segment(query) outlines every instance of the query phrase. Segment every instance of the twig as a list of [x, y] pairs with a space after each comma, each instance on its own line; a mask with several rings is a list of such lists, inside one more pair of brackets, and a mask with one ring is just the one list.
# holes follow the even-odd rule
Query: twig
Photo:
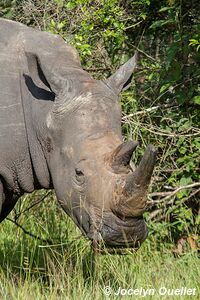
[[83, 68], [85, 71], [90, 72], [106, 71], [110, 71], [112, 70], [108, 67], [101, 67], [97, 68]]
[[17, 222], [17, 221], [22, 214], [28, 211], [41, 202], [46, 198], [53, 192], [51, 191], [50, 191], [47, 193], [41, 198], [32, 203], [29, 207], [17, 214], [18, 213], [15, 213], [14, 220], [10, 218], [5, 218], [14, 224], [18, 227], [26, 234], [32, 237], [45, 243], [52, 244], [54, 243], [49, 239], [43, 239], [40, 237], [34, 234], [27, 230], [21, 225]]
[[124, 28], [124, 31], [129, 30], [127, 29], [133, 28], [137, 26], [141, 23], [144, 22], [142, 21], [144, 20], [140, 21], [136, 23], [131, 25]]
[[157, 132], [148, 128], [145, 129], [150, 132], [155, 134], [156, 135], [164, 136], [173, 137], [186, 137], [199, 136], [200, 134], [200, 132], [198, 132], [190, 134], [184, 134], [168, 133], [158, 132], [157, 130]]
[[200, 188], [198, 189], [193, 192], [187, 197], [187, 201], [195, 195], [199, 193], [200, 193]]
[[15, 220], [12, 219], [7, 217], [6, 219], [13, 223], [14, 224], [22, 230], [23, 232], [31, 237], [41, 241], [45, 243], [52, 244], [54, 243], [52, 241], [48, 239], [44, 239], [32, 233], [27, 230]]
[[184, 189], [188, 189], [200, 186], [200, 182], [197, 182], [184, 186], [179, 187], [174, 190], [170, 192], [157, 192], [149, 194], [149, 198], [150, 196], [151, 198], [157, 196], [165, 196], [164, 198], [159, 200], [155, 200], [149, 199], [148, 204], [165, 202], [167, 200], [177, 194], [180, 190]]
[[160, 108], [163, 110], [163, 108], [167, 108], [178, 107], [178, 105], [171, 105], [165, 104], [167, 105], [157, 106], [156, 106], [145, 109], [144, 110], [129, 114], [122, 117], [122, 120], [125, 120], [134, 116], [148, 113], [149, 112], [156, 110]]
[[154, 61], [158, 61], [157, 60], [142, 50], [140, 49], [136, 46], [132, 44], [128, 43], [129, 45], [136, 49], [136, 50], [144, 55], [150, 59]]
[[[150, 220], [154, 219], [154, 221], [158, 222], [164, 219], [165, 218], [165, 214], [164, 216], [163, 212], [165, 208], [166, 207], [161, 207], [163, 208], [160, 208], [154, 211], [149, 215], [148, 220]], [[195, 195], [200, 192], [200, 188], [196, 190], [189, 195], [186, 200], [187, 201], [193, 197]], [[172, 197], [174, 198], [170, 200], [167, 204], [168, 205], [169, 205], [173, 204], [175, 197]], [[176, 210], [179, 205], [180, 207], [180, 202], [179, 204], [174, 206], [171, 210], [172, 212], [175, 208]], [[163, 214], [161, 215], [155, 219], [156, 216], [160, 214], [161, 213]]]
[[16, 212], [15, 214], [15, 221], [24, 213], [28, 211], [38, 204], [46, 199], [52, 192], [53, 191], [50, 191], [46, 193], [43, 197], [38, 200], [34, 201], [29, 207], [22, 211], [17, 214]]
[[151, 213], [150, 214], [148, 217], [148, 220], [151, 220], [155, 218], [158, 214], [163, 212], [163, 210], [164, 209], [160, 208], [156, 210], [155, 210]]

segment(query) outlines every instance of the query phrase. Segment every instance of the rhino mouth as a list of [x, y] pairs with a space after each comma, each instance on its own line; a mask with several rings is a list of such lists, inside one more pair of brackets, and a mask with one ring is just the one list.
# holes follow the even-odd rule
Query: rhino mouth
[[83, 210], [74, 210], [73, 219], [80, 229], [85, 237], [91, 240], [91, 245], [96, 253], [105, 254], [127, 254], [131, 252], [134, 252], [139, 249], [143, 241], [147, 238], [148, 232], [146, 224], [143, 217], [131, 217], [121, 218], [111, 211], [105, 212], [101, 215], [96, 216], [92, 218], [90, 214]]
[[103, 218], [101, 227], [86, 235], [92, 242], [92, 247], [95, 252], [103, 254], [127, 254], [131, 252], [138, 250], [142, 243], [147, 237], [148, 232], [147, 227], [145, 223], [143, 218], [127, 218], [123, 220], [118, 217], [112, 213], [107, 213]]
[[110, 210], [102, 212], [103, 213], [91, 211], [77, 206], [73, 211], [72, 218], [83, 234], [87, 238], [91, 241], [91, 245], [96, 253], [105, 254], [127, 254], [131, 252], [134, 252], [139, 249], [144, 240], [147, 238], [148, 232], [146, 224], [142, 216], [135, 216], [123, 217], [115, 212]]

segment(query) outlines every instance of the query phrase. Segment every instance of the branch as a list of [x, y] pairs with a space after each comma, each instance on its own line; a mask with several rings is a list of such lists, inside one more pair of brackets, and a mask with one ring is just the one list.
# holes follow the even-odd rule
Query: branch
[[105, 71], [111, 71], [111, 68], [107, 67], [101, 67], [97, 68], [84, 68], [82, 69], [88, 72], [92, 72]]
[[186, 134], [182, 133], [183, 134], [170, 133], [166, 133], [159, 131], [155, 131], [146, 127], [145, 129], [150, 132], [156, 135], [164, 136], [173, 137], [189, 137], [198, 136], [200, 135], [200, 131], [198, 131], [195, 133], [190, 134]]
[[48, 191], [43, 197], [38, 200], [34, 201], [30, 206], [17, 214], [15, 211], [15, 213], [14, 220], [10, 218], [5, 218], [14, 224], [22, 230], [23, 232], [31, 237], [41, 241], [45, 243], [52, 244], [54, 243], [49, 239], [43, 239], [40, 237], [34, 234], [27, 230], [20, 224], [17, 221], [22, 214], [28, 211], [41, 202], [47, 198], [52, 192], [53, 191]]
[[161, 108], [163, 110], [165, 108], [179, 107], [177, 106], [179, 105], [171, 105], [165, 104], [167, 105], [160, 105], [148, 108], [141, 111], [137, 111], [137, 112], [126, 115], [122, 117], [122, 120], [125, 120], [132, 117], [137, 115], [141, 115], [142, 113], [142, 115], [147, 113]]
[[150, 59], [154, 61], [158, 61], [156, 59], [148, 54], [142, 50], [140, 49], [136, 46], [131, 43], [128, 43], [129, 45], [136, 49], [136, 50], [144, 55]]
[[17, 214], [15, 211], [15, 221], [24, 213], [28, 211], [38, 204], [46, 199], [52, 192], [53, 191], [50, 191], [46, 193], [43, 197], [38, 200], [34, 201], [30, 206]]
[[[153, 219], [158, 215], [161, 213], [163, 213], [163, 211], [165, 207], [161, 207], [163, 208], [160, 208], [154, 211], [148, 216], [148, 220], [152, 220]], [[200, 188], [196, 190], [188, 196], [187, 201], [195, 195], [195, 194], [200, 193]], [[164, 219], [165, 217], [165, 215], [163, 214], [159, 216], [154, 220], [154, 221], [158, 222]], [[169, 205], [173, 204], [174, 200], [174, 198], [170, 200], [167, 204]], [[171, 213], [175, 208], [176, 210], [179, 205], [180, 207], [180, 204], [176, 205], [171, 210]]]
[[[159, 203], [164, 202], [172, 197], [177, 194], [180, 190], [193, 188], [196, 187], [200, 186], [200, 182], [197, 182], [184, 186], [179, 187], [172, 191], [168, 192], [157, 192], [149, 194], [150, 198], [151, 197], [147, 203], [150, 204]], [[164, 196], [164, 198], [159, 200], [152, 200], [151, 198], [156, 196]]]
[[23, 232], [31, 237], [41, 241], [45, 243], [52, 244], [54, 243], [52, 241], [48, 239], [44, 239], [32, 233], [27, 230], [15, 220], [11, 219], [7, 217], [6, 219], [8, 220], [14, 224], [22, 230]]

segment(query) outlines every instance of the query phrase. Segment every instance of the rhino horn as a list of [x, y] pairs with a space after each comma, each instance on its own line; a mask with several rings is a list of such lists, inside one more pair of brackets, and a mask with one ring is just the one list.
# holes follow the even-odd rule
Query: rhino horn
[[155, 148], [151, 145], [149, 145], [146, 150], [142, 159], [137, 169], [132, 173], [127, 175], [124, 186], [122, 192], [124, 196], [119, 200], [114, 209], [117, 213], [126, 217], [132, 217], [141, 216], [145, 210], [146, 206], [146, 194], [150, 181], [156, 161], [156, 152]]
[[[148, 146], [136, 171], [132, 174], [131, 175], [134, 179], [135, 184], [141, 186], [146, 187], [148, 186], [152, 175], [156, 160], [156, 151], [153, 145], [148, 145]], [[131, 189], [132, 191], [132, 186], [127, 180], [126, 186], [126, 190]]]
[[121, 166], [125, 166], [129, 165], [133, 153], [138, 145], [138, 142], [134, 141], [129, 141], [121, 144], [114, 150], [111, 156], [111, 166], [112, 168], [116, 168]]

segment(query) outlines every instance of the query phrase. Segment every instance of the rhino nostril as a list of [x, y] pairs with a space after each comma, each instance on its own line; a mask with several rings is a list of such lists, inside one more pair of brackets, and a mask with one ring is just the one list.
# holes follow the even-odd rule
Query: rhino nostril
[[79, 168], [75, 168], [75, 172], [77, 176], [84, 176], [84, 174]]

